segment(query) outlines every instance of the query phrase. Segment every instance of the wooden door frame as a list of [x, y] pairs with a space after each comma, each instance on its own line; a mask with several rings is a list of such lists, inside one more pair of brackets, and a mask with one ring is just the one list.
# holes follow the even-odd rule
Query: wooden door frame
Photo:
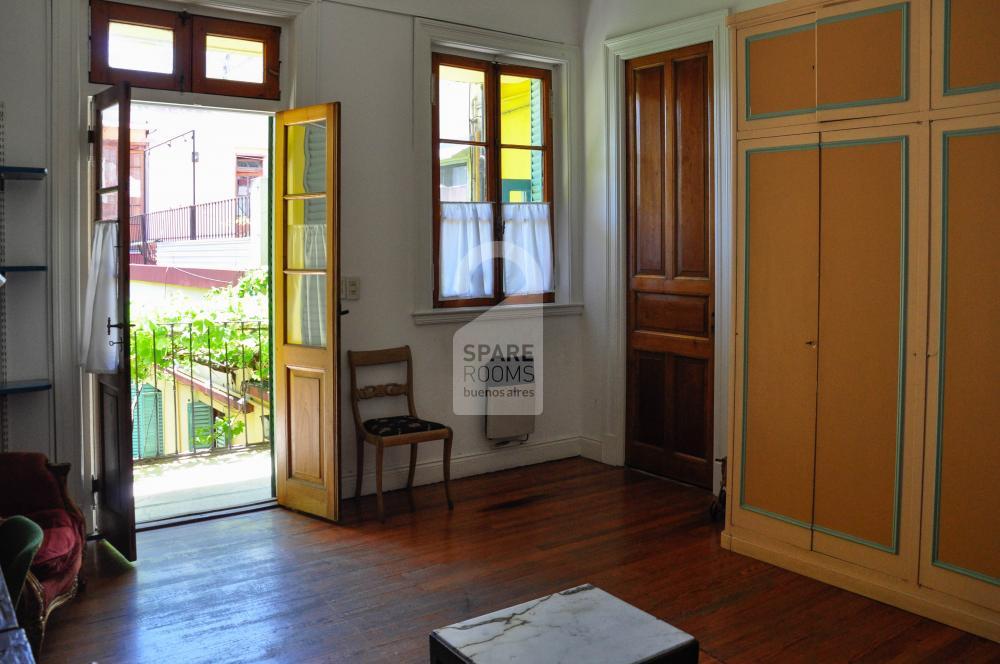
[[[713, 204], [714, 208], [715, 322], [713, 418], [713, 449], [716, 456], [727, 455], [732, 427], [733, 383], [731, 373], [735, 348], [734, 327], [734, 241], [732, 183], [733, 153], [732, 149], [733, 123], [731, 107], [731, 41], [727, 24], [728, 10], [723, 10], [610, 39], [605, 42], [605, 69], [607, 173], [607, 266], [606, 279], [608, 314], [606, 336], [609, 344], [605, 401], [606, 405], [603, 462], [623, 466], [625, 457], [627, 404], [624, 397], [627, 360], [627, 224], [625, 69], [626, 60], [706, 42], [712, 43], [713, 63], [713, 126], [712, 147], [714, 160]], [[717, 487], [720, 477], [719, 464], [715, 464], [712, 485]]]
[[[54, 223], [58, 219], [84, 219], [89, 213], [89, 146], [86, 141], [90, 98], [106, 86], [88, 82], [89, 36], [89, 5], [85, 2], [54, 2], [50, 11], [52, 36], [45, 50], [52, 63], [72, 63], [47, 69], [45, 87], [51, 99], [51, 127], [45, 155], [50, 169], [47, 198], [51, 257], [49, 298], [51, 346], [49, 353], [54, 388], [51, 393], [50, 438], [45, 448], [53, 460], [73, 463], [68, 480], [69, 493], [82, 505], [91, 503], [90, 479], [94, 471], [90, 450], [96, 419], [91, 415], [95, 393], [93, 381], [79, 370], [79, 306], [84, 296], [86, 269], [91, 244], [89, 224]], [[133, 88], [133, 100], [216, 106], [223, 100], [229, 108], [273, 113], [291, 105], [293, 72], [287, 67], [282, 73], [282, 99], [277, 101]], [[285, 0], [258, 0], [242, 16], [290, 29], [296, 17], [314, 11], [315, 5]], [[289, 60], [290, 37], [282, 42], [282, 60]], [[89, 533], [93, 527], [92, 510], [83, 511]], [[237, 17], [241, 15], [224, 11], [222, 15]]]
[[[130, 84], [125, 83], [129, 90], [129, 117], [131, 117], [131, 107], [136, 104], [157, 104], [183, 108], [228, 112], [257, 114], [268, 118], [268, 153], [261, 158], [269, 165], [267, 171], [268, 216], [264, 222], [267, 226], [268, 259], [267, 266], [269, 283], [268, 332], [273, 344], [275, 323], [270, 304], [274, 288], [272, 261], [274, 230], [273, 195], [274, 162], [273, 121], [278, 111], [256, 109], [232, 102], [233, 98], [219, 97], [225, 103], [207, 107], [194, 101], [186, 101], [181, 98], [163, 102], [148, 94], [152, 90], [132, 88]], [[81, 465], [81, 472], [86, 474], [84, 478], [96, 478], [101, 481], [99, 459], [101, 452], [99, 398], [100, 376], [84, 374], [81, 386], [81, 419], [84, 425], [82, 442], [84, 461]], [[271, 503], [275, 501], [274, 430], [273, 404], [267, 427], [271, 448]], [[80, 203], [84, 216], [89, 220], [96, 205], [89, 187], [84, 186], [82, 193], [84, 199]], [[101, 84], [90, 86], [96, 92], [84, 96], [89, 122], [94, 100], [101, 90], [113, 87]], [[83, 183], [87, 182], [97, 160], [88, 151], [88, 158], [82, 160]], [[95, 532], [95, 524], [90, 510], [85, 510], [85, 517], [87, 533]], [[205, 511], [179, 517], [178, 521], [199, 520], [204, 517]], [[134, 522], [134, 501], [133, 497], [133, 541], [135, 533], [148, 529], [146, 524], [136, 526]], [[130, 342], [127, 337], [124, 341], [127, 361], [132, 363]], [[93, 222], [81, 226], [90, 235]], [[85, 482], [83, 490], [93, 496], [90, 486]], [[81, 244], [81, 250], [91, 245], [88, 237], [86, 244]], [[272, 361], [271, 390], [274, 384]], [[246, 506], [235, 506], [237, 510]], [[134, 478], [131, 483], [134, 488]]]

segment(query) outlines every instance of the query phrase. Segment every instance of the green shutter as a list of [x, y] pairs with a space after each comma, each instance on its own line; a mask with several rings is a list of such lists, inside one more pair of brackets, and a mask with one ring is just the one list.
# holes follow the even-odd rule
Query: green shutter
[[[188, 403], [188, 437], [191, 452], [197, 449], [206, 449], [212, 447], [212, 442], [203, 440], [212, 432], [214, 420], [214, 409], [209, 405], [199, 401], [194, 401]], [[204, 439], [199, 442], [198, 438]]]
[[[149, 385], [143, 384], [141, 389], [135, 409], [132, 430], [132, 453], [133, 459], [154, 458], [163, 454], [163, 399], [161, 391]], [[136, 389], [134, 385], [130, 388], [133, 401], [137, 398]]]
[[[543, 92], [542, 80], [538, 79], [531, 79], [530, 90], [531, 140], [533, 145], [541, 145], [543, 141], [543, 135], [544, 119], [542, 114], [543, 104], [542, 96]], [[543, 188], [543, 159], [544, 153], [540, 151], [531, 151], [531, 171], [530, 192], [525, 200], [535, 202], [545, 200]]]

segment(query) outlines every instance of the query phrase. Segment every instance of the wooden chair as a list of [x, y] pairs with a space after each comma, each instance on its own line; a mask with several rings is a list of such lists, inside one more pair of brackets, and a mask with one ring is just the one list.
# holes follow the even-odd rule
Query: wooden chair
[[[407, 490], [412, 489], [416, 465], [418, 444], [438, 440], [444, 440], [443, 459], [443, 472], [445, 493], [449, 509], [453, 509], [449, 483], [453, 432], [449, 426], [418, 418], [414, 402], [412, 362], [410, 346], [368, 351], [348, 351], [352, 409], [357, 435], [357, 473], [355, 498], [361, 497], [365, 442], [372, 444], [376, 451], [376, 486], [378, 517], [384, 522], [383, 485], [382, 481], [384, 448], [410, 444], [410, 457]], [[406, 383], [391, 383], [358, 387], [357, 368], [399, 363], [406, 363]], [[362, 420], [359, 406], [362, 400], [385, 397], [396, 397], [406, 395], [408, 406], [408, 415], [403, 415]]]

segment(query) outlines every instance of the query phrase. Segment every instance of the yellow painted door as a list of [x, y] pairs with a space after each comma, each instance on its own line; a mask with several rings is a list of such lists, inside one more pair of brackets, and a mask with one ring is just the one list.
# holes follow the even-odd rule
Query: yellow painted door
[[278, 112], [275, 125], [274, 231], [274, 391], [276, 490], [279, 505], [333, 520], [339, 519], [339, 309], [339, 103], [331, 103]]
[[816, 399], [820, 151], [817, 133], [740, 142], [737, 240], [739, 248], [737, 338], [737, 439], [733, 523], [804, 548], [810, 548], [811, 538]]
[[1000, 287], [995, 270], [1000, 249], [995, 196], [1000, 189], [1000, 115], [994, 114], [932, 123], [931, 279], [925, 477], [920, 583], [996, 611], [1000, 609], [1000, 491], [996, 474], [1000, 464], [1000, 352], [995, 341], [1000, 324]]
[[927, 145], [925, 125], [908, 125], [822, 133], [821, 140], [819, 328], [813, 549], [903, 578], [916, 577], [917, 529], [903, 526], [905, 516], [914, 525], [919, 509], [919, 451], [923, 427], [927, 230], [925, 201]]

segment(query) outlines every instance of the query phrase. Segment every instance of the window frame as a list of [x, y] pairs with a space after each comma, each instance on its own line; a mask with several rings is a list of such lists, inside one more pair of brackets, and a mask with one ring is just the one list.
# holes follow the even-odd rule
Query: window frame
[[[495, 241], [502, 240], [504, 229], [501, 213], [502, 180], [501, 157], [503, 149], [537, 150], [543, 153], [543, 201], [549, 205], [549, 214], [551, 259], [554, 268], [556, 251], [554, 189], [554, 159], [552, 97], [552, 70], [545, 68], [511, 64], [435, 51], [432, 55], [432, 104], [431, 117], [433, 253], [433, 305], [435, 309], [492, 306], [500, 304], [536, 304], [555, 302], [555, 289], [539, 293], [507, 295], [504, 291], [504, 256], [495, 256], [493, 260], [493, 277], [494, 291], [492, 296], [475, 298], [440, 298], [440, 241], [441, 233], [440, 164], [440, 145], [455, 144], [483, 147], [486, 151], [487, 173], [487, 201], [493, 207], [493, 236]], [[484, 72], [484, 109], [485, 141], [442, 139], [439, 134], [439, 83], [441, 66], [448, 66]], [[541, 79], [543, 88], [542, 97], [543, 141], [541, 146], [530, 146], [501, 143], [500, 102], [500, 81], [503, 74]]]
[[[90, 0], [90, 82], [111, 85], [126, 82], [134, 87], [271, 100], [280, 100], [280, 26], [212, 17], [101, 0]], [[113, 21], [167, 29], [173, 31], [173, 71], [169, 74], [113, 67], [109, 63], [109, 27]], [[210, 78], [206, 76], [207, 34], [259, 41], [264, 43], [263, 83], [255, 83]]]
[[[240, 97], [251, 97], [276, 100], [280, 98], [280, 59], [279, 50], [281, 30], [279, 26], [192, 15], [191, 35], [192, 92]], [[211, 78], [206, 75], [207, 61], [207, 35], [214, 35], [263, 42], [263, 81], [259, 83]]]
[[[183, 91], [190, 85], [190, 78], [185, 78], [191, 67], [191, 33], [185, 24], [185, 15], [177, 12], [99, 0], [91, 0], [90, 11], [90, 63], [89, 80], [93, 83], [113, 85], [126, 82], [135, 87]], [[173, 34], [173, 71], [169, 74], [112, 67], [109, 62], [109, 29], [112, 22], [128, 23], [172, 30]]]

